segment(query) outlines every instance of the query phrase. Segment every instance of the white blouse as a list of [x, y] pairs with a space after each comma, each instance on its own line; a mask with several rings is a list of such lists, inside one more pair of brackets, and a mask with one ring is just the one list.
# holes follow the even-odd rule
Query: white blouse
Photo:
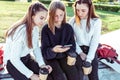
[[20, 58], [25, 56], [30, 53], [33, 52], [36, 60], [38, 62], [39, 66], [43, 64], [44, 64], [43, 58], [42, 57], [41, 50], [39, 46], [39, 29], [36, 25], [33, 29], [32, 32], [32, 40], [33, 48], [29, 49], [31, 48], [28, 48], [27, 43], [26, 29], [26, 25], [24, 24], [20, 26], [16, 31], [12, 39], [11, 36], [6, 39], [5, 49], [4, 54], [4, 63], [6, 64], [9, 59], [11, 62], [15, 67], [15, 68], [25, 75], [26, 75], [26, 77], [30, 78], [31, 75], [32, 77], [33, 72], [26, 67], [20, 59]]
[[75, 36], [76, 42], [76, 51], [79, 55], [82, 51], [81, 49], [82, 48], [78, 47], [84, 45], [89, 46], [89, 50], [86, 61], [87, 61], [91, 62], [94, 58], [96, 51], [96, 50], [98, 46], [99, 41], [101, 33], [101, 27], [102, 23], [100, 19], [98, 18], [96, 18], [90, 19], [90, 31], [88, 32], [86, 28], [86, 25], [87, 19], [82, 19], [80, 25], [76, 24], [75, 21], [75, 17], [73, 17], [69, 22], [73, 28]]

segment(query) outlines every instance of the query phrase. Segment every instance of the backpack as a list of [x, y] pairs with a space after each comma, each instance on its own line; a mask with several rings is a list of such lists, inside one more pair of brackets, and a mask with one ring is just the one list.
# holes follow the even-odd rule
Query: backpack
[[3, 46], [1, 46], [0, 49], [0, 71], [4, 69], [3, 64], [3, 55], [4, 51], [3, 50]]
[[120, 64], [120, 61], [118, 59], [117, 61], [118, 54], [117, 54], [115, 49], [112, 47], [106, 44], [99, 44], [97, 51], [98, 57], [100, 59], [106, 59], [108, 62], [113, 63], [115, 62], [113, 61], [115, 61]]

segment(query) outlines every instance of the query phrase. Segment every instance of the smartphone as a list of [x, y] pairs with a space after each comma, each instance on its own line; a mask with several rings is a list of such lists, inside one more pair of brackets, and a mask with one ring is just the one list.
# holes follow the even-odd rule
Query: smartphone
[[64, 45], [63, 48], [70, 47], [73, 45], [71, 44], [67, 45]]

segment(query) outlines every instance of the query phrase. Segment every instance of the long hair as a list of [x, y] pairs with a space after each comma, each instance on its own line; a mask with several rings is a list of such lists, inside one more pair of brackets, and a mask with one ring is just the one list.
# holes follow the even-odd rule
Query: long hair
[[23, 24], [26, 24], [26, 28], [27, 40], [28, 47], [30, 48], [34, 47], [32, 45], [32, 32], [33, 26], [32, 25], [33, 23], [32, 16], [36, 14], [37, 12], [45, 10], [46, 11], [48, 11], [46, 7], [41, 3], [39, 2], [34, 2], [36, 3], [32, 3], [29, 7], [27, 12], [22, 19], [21, 19], [11, 26], [11, 27], [6, 33], [6, 37], [12, 36], [12, 38], [14, 34], [18, 27]]
[[78, 24], [80, 24], [80, 19], [78, 15], [77, 16], [76, 5], [79, 4], [87, 4], [89, 9], [88, 14], [88, 16], [86, 26], [89, 31], [90, 29], [90, 19], [93, 18], [99, 18], [98, 15], [96, 15], [94, 6], [92, 2], [92, 0], [76, 0], [76, 2], [74, 4], [74, 9], [75, 13], [74, 11], [75, 17], [75, 22]]
[[54, 21], [55, 23], [54, 19], [56, 10], [59, 9], [65, 12], [63, 21], [62, 22], [62, 23], [66, 23], [66, 9], [64, 4], [60, 1], [52, 1], [50, 4], [48, 12], [49, 14], [48, 21], [48, 25], [53, 34], [55, 33], [55, 30]]

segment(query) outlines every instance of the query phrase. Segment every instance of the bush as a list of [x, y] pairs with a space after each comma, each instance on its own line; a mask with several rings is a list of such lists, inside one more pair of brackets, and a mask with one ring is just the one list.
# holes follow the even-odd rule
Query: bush
[[114, 2], [114, 5], [120, 5], [120, 3], [118, 2]]
[[110, 11], [115, 12], [119, 12], [120, 8], [120, 6], [112, 5], [100, 4], [95, 4], [95, 8], [99, 10]]
[[32, 0], [27, 0], [28, 2], [32, 2]]
[[110, 0], [96, 0], [99, 2], [108, 2]]
[[41, 2], [45, 4], [50, 4], [51, 0], [38, 0]]
[[73, 2], [69, 2], [67, 3], [69, 7], [73, 7], [71, 6], [75, 3]]

